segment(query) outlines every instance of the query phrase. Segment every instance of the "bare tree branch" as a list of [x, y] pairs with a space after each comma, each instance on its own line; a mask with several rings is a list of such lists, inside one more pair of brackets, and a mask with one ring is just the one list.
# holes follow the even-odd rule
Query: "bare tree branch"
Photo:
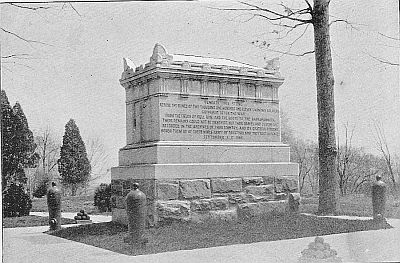
[[308, 7], [309, 13], [312, 14], [313, 10], [313, 9], [311, 5], [308, 0], [304, 0], [306, 3]]
[[[256, 5], [245, 2], [239, 1], [239, 3], [249, 6], [253, 8], [251, 11], [261, 11], [278, 16], [275, 18], [270, 18], [270, 20], [280, 20], [285, 19], [294, 21], [299, 22], [307, 23], [311, 23], [313, 21], [310, 19], [302, 19], [294, 17], [291, 17], [297, 13], [293, 13], [295, 12], [288, 14], [290, 15], [286, 15], [270, 10], [271, 9], [262, 8]], [[306, 12], [305, 14], [310, 14], [310, 12]], [[306, 10], [308, 9], [303, 9]]]
[[[263, 12], [275, 16], [273, 17], [269, 16], [265, 14], [252, 14], [255, 16], [261, 17], [271, 21], [283, 20], [287, 20], [304, 23], [310, 23], [313, 21], [310, 19], [302, 19], [297, 17], [308, 14], [311, 15], [311, 12], [309, 8], [300, 9], [293, 12], [288, 12], [288, 14], [283, 14], [269, 9], [263, 8], [257, 5], [241, 1], [238, 2], [240, 3], [249, 7], [250, 8], [224, 8], [208, 7], [211, 9], [226, 11], [252, 11]], [[285, 10], [292, 10], [282, 4], [280, 5], [283, 6]]]
[[3, 56], [1, 56], [2, 59], [17, 58], [23, 58], [27, 56], [31, 56], [28, 54], [22, 53], [24, 54], [14, 54]]
[[51, 7], [40, 6], [34, 7], [26, 6], [18, 5], [14, 3], [8, 3], [9, 5], [20, 8], [25, 9], [33, 10], [46, 9], [50, 9]]
[[45, 43], [40, 41], [28, 39], [24, 38], [13, 32], [7, 30], [3, 28], [1, 28], [2, 31], [8, 34], [10, 34], [21, 40], [30, 44], [34, 43], [36, 44], [40, 44], [48, 46], [53, 46], [53, 45]]
[[360, 29], [354, 26], [356, 24], [348, 21], [349, 20], [343, 19], [336, 19], [332, 21], [329, 23], [329, 27], [330, 26], [335, 23], [342, 22], [348, 25], [353, 29], [358, 30], [356, 31], [360, 31]]
[[400, 40], [400, 38], [396, 38], [394, 37], [388, 36], [380, 32], [378, 32], [378, 34], [387, 38], [390, 39], [398, 41]]
[[282, 51], [268, 48], [269, 51], [275, 52], [280, 54], [294, 56], [298, 57], [302, 57], [307, 55], [315, 53], [315, 51], [314, 50], [310, 51], [308, 51], [301, 53], [291, 53], [289, 49], [289, 51]]
[[289, 44], [291, 48], [300, 38], [301, 38], [303, 37], [307, 30], [310, 24], [307, 24], [307, 25], [304, 30], [300, 35], [300, 36], [297, 37], [294, 41]]
[[81, 16], [81, 15], [75, 8], [72, 4], [73, 3], [69, 3], [70, 7], [76, 12], [77, 15], [78, 13], [78, 16], [82, 17]]
[[399, 66], [400, 64], [395, 62], [393, 62], [379, 58], [370, 54], [366, 52], [362, 52], [365, 54], [377, 61], [381, 63], [393, 66]]
[[[299, 23], [293, 26], [282, 24], [277, 23], [273, 23], [270, 21], [269, 21], [272, 25], [284, 27], [286, 28], [290, 28], [290, 29], [286, 31], [285, 35], [281, 37], [277, 37], [276, 39], [283, 39], [287, 37], [288, 37], [289, 34], [297, 28], [303, 25], [310, 25], [307, 23]], [[275, 33], [279, 33], [284, 31], [278, 31], [276, 30], [272, 32]]]

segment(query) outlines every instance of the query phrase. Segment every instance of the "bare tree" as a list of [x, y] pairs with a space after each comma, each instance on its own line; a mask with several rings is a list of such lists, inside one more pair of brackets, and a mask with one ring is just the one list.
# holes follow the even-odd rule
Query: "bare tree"
[[389, 177], [392, 183], [393, 189], [395, 194], [397, 195], [398, 193], [396, 178], [395, 173], [395, 165], [394, 161], [393, 156], [389, 148], [387, 140], [381, 123], [377, 121], [373, 121], [374, 129], [374, 133], [375, 141], [377, 149], [381, 154], [385, 161], [386, 166]]
[[299, 181], [299, 187], [300, 193], [303, 193], [306, 181], [311, 188], [312, 193], [314, 193], [316, 186], [315, 173], [318, 167], [318, 159], [316, 158], [318, 155], [318, 148], [315, 143], [311, 142], [304, 141], [300, 139], [296, 139], [291, 142], [291, 149], [292, 147], [291, 156], [291, 161], [299, 164], [299, 175], [298, 173]]
[[36, 181], [45, 179], [53, 180], [58, 175], [57, 168], [57, 161], [59, 157], [60, 149], [61, 145], [60, 142], [55, 139], [52, 131], [48, 125], [44, 130], [40, 132], [40, 135], [36, 136], [35, 139], [37, 146], [37, 152], [39, 155], [39, 164], [38, 168]]
[[347, 183], [350, 178], [350, 174], [349, 169], [354, 157], [355, 151], [352, 151], [352, 142], [354, 131], [354, 126], [349, 132], [349, 126], [347, 122], [344, 126], [345, 132], [345, 136], [344, 145], [340, 145], [340, 137], [338, 136], [338, 142], [337, 165], [337, 170], [339, 182], [339, 186], [340, 192], [342, 196], [346, 194]]
[[110, 171], [110, 158], [106, 151], [105, 147], [100, 138], [89, 138], [85, 143], [87, 151], [87, 155], [92, 168], [91, 173], [89, 179], [83, 186], [83, 193], [87, 193], [88, 188], [90, 184], [102, 177], [106, 176]]
[[[304, 0], [303, 5], [296, 7], [290, 7], [281, 3], [278, 10], [272, 9], [272, 4], [266, 5], [247, 2], [240, 2], [245, 8], [226, 8], [222, 10], [232, 10], [236, 11], [240, 10], [249, 12], [254, 17], [265, 19], [269, 23], [280, 28], [285, 31], [284, 36], [291, 34], [298, 29], [302, 28], [301, 33], [289, 45], [289, 49], [283, 54], [288, 54], [302, 56], [314, 53], [315, 59], [317, 90], [318, 119], [319, 169], [319, 201], [318, 212], [321, 214], [336, 214], [336, 197], [337, 189], [336, 166], [336, 157], [337, 151], [336, 147], [335, 126], [334, 87], [334, 77], [333, 73], [330, 40], [330, 25], [334, 22], [346, 22], [346, 20], [338, 19], [330, 22], [329, 15], [329, 8], [330, 0], [314, 0], [313, 7], [308, 0]], [[314, 50], [306, 51], [299, 54], [294, 54], [290, 50], [296, 41], [304, 35], [310, 25], [312, 25], [314, 34]], [[262, 45], [269, 47], [268, 43], [262, 41]], [[279, 34], [279, 29], [275, 31]]]
[[382, 163], [380, 158], [374, 155], [365, 153], [361, 148], [352, 150], [356, 152], [352, 155], [354, 156], [352, 163], [352, 168], [349, 173], [349, 179], [346, 183], [346, 190], [352, 193], [358, 193], [360, 192], [369, 193], [371, 183], [373, 182], [374, 176], [383, 171], [382, 167]]

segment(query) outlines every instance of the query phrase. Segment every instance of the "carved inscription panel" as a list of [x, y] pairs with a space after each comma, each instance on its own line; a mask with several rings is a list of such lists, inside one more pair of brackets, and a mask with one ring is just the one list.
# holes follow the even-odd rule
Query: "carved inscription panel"
[[280, 138], [279, 115], [279, 104], [270, 102], [238, 101], [232, 99], [218, 100], [217, 98], [201, 99], [197, 97], [178, 98], [170, 96], [160, 98], [159, 103], [160, 140], [167, 140], [214, 141], [235, 142], [279, 142]]

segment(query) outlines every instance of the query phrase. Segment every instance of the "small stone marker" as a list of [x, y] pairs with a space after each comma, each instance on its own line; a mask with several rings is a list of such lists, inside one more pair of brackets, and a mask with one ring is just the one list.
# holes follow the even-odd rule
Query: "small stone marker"
[[50, 229], [51, 231], [61, 229], [61, 192], [57, 187], [55, 182], [52, 182], [52, 186], [47, 192], [47, 202], [49, 214], [49, 223]]
[[305, 249], [301, 252], [302, 256], [300, 257], [298, 262], [301, 263], [326, 262], [342, 262], [342, 259], [339, 257], [337, 257], [337, 251], [333, 249], [331, 249], [329, 244], [328, 243], [324, 243], [324, 241], [322, 237], [316, 237], [314, 241], [309, 244], [307, 249]]
[[133, 188], [126, 197], [126, 210], [128, 218], [128, 234], [124, 238], [124, 242], [132, 244], [141, 245], [145, 245], [148, 241], [145, 236], [146, 218], [146, 212], [147, 208], [146, 203], [146, 196], [143, 192], [139, 190], [139, 186], [137, 183], [133, 183]]
[[373, 220], [377, 222], [377, 223], [381, 223], [386, 222], [385, 218], [386, 196], [386, 190], [387, 186], [386, 185], [381, 179], [382, 179], [380, 175], [379, 175], [375, 177], [377, 181], [373, 184], [372, 189], [372, 194], [373, 216]]

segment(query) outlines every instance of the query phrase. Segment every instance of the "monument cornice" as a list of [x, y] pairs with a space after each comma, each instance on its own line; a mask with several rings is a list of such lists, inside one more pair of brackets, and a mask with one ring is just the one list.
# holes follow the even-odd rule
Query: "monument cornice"
[[276, 78], [268, 76], [260, 77], [262, 76], [255, 76], [243, 75], [231, 73], [211, 72], [207, 72], [199, 71], [188, 69], [177, 69], [164, 67], [152, 66], [143, 71], [136, 75], [125, 79], [121, 79], [120, 82], [122, 86], [127, 87], [133, 84], [142, 82], [146, 82], [150, 79], [159, 78], [171, 79], [173, 78], [195, 80], [202, 81], [216, 81], [234, 83], [242, 83], [260, 85], [266, 84], [273, 85], [277, 88], [283, 84], [283, 78]]
[[255, 81], [259, 83], [271, 83], [278, 87], [283, 84], [284, 78], [280, 76], [279, 67], [279, 59], [274, 59], [268, 62], [266, 68], [261, 68], [227, 59], [211, 58], [188, 55], [180, 55], [168, 54], [165, 48], [161, 44], [156, 44], [153, 51], [153, 55], [150, 58], [150, 62], [136, 67], [134, 63], [128, 59], [124, 58], [124, 69], [120, 81], [121, 85], [126, 88], [136, 81], [147, 81], [149, 77], [176, 78], [185, 78], [199, 80], [215, 80], [219, 81], [224, 79], [228, 82], [246, 82], [251, 83]]

